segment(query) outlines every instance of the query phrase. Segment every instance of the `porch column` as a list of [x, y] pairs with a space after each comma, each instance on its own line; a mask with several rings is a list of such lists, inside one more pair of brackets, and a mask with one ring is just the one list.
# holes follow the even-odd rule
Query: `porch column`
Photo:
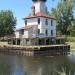
[[44, 38], [45, 44], [46, 46], [46, 38]]
[[50, 44], [51, 39], [49, 37], [49, 46]]
[[37, 37], [37, 45], [39, 45], [39, 39]]
[[15, 43], [17, 46], [17, 40], [16, 38]]
[[56, 43], [56, 37], [55, 39], [55, 45]]
[[13, 44], [13, 40], [11, 40], [9, 41], [12, 46]]
[[35, 41], [36, 45], [38, 45], [38, 38], [36, 38]]

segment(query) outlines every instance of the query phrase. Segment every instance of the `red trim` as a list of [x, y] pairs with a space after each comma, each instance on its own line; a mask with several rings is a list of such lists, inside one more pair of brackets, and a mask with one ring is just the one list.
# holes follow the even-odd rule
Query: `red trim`
[[33, 18], [42, 17], [50, 19], [52, 19], [57, 20], [55, 18], [43, 16], [39, 16], [31, 17], [32, 16], [24, 18], [22, 19], [29, 19]]
[[30, 16], [23, 18], [25, 19], [29, 19], [33, 18], [42, 17], [50, 19], [52, 19], [56, 20], [57, 19], [53, 16], [51, 16], [47, 14], [40, 12], [39, 12], [34, 15], [36, 16]]

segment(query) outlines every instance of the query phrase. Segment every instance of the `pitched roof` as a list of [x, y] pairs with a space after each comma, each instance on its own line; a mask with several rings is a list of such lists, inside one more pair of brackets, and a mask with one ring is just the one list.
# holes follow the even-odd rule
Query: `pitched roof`
[[55, 19], [55, 20], [57, 19], [53, 16], [51, 16], [45, 13], [39, 12], [34, 15], [28, 16], [23, 19], [27, 19], [39, 17], [44, 17], [50, 19]]
[[35, 25], [27, 25], [29, 26], [26, 25], [24, 29], [26, 30], [31, 28]]
[[24, 27], [20, 28], [15, 31], [18, 32], [18, 31], [23, 29], [26, 30], [30, 29], [36, 25], [27, 25]]

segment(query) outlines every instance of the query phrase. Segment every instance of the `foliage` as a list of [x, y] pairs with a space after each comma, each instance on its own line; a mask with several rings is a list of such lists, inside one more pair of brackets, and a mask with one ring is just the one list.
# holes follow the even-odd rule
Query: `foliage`
[[62, 0], [58, 3], [57, 8], [53, 8], [52, 10], [52, 14], [55, 15], [55, 16], [57, 20], [57, 34], [71, 35], [73, 35], [75, 31], [74, 29], [75, 25], [74, 22], [75, 22], [73, 13], [75, 5], [75, 0]]
[[74, 75], [74, 72], [75, 66], [72, 62], [68, 63], [70, 62], [66, 63], [68, 62], [64, 62], [64, 64], [60, 65], [58, 70], [57, 73], [56, 71], [57, 75]]
[[1, 10], [0, 15], [0, 37], [4, 37], [5, 35], [9, 35], [14, 33], [16, 24], [16, 19], [13, 14], [13, 12], [9, 10]]
[[71, 50], [75, 50], [75, 42], [67, 42], [68, 45], [69, 43]]
[[75, 37], [69, 37], [69, 35], [66, 39], [67, 42], [75, 42]]

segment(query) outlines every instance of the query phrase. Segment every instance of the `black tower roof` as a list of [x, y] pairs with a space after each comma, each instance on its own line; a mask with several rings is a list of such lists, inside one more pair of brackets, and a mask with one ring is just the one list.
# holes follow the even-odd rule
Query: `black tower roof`
[[34, 2], [41, 1], [46, 2], [48, 0], [31, 0]]

